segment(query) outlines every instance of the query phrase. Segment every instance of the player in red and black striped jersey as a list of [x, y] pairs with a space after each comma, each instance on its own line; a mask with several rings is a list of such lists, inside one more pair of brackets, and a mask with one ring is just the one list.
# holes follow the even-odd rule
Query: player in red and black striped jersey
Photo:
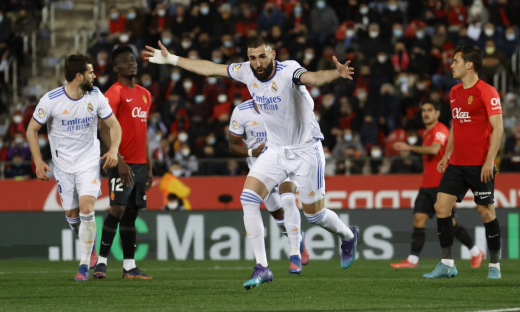
[[[421, 105], [422, 118], [426, 128], [423, 134], [423, 146], [409, 145], [403, 142], [398, 142], [394, 143], [394, 148], [398, 151], [405, 150], [414, 152], [423, 155], [423, 180], [417, 197], [414, 204], [414, 215], [413, 224], [414, 228], [412, 236], [411, 252], [407, 259], [399, 263], [392, 263], [390, 267], [397, 268], [413, 268], [417, 267], [420, 253], [425, 243], [425, 230], [426, 222], [435, 215], [435, 210], [434, 206], [437, 196], [438, 188], [443, 174], [437, 171], [437, 165], [444, 155], [449, 133], [449, 129], [443, 124], [438, 121], [440, 114], [440, 104], [432, 101], [426, 101]], [[472, 238], [463, 226], [456, 222], [454, 213], [452, 211], [452, 218], [455, 229], [454, 232], [455, 237], [470, 250], [472, 256], [471, 267], [476, 268], [480, 267], [482, 260], [485, 256], [474, 243]]]
[[498, 93], [494, 88], [478, 78], [478, 72], [482, 65], [482, 51], [476, 47], [458, 47], [452, 65], [453, 77], [463, 81], [451, 89], [450, 100], [453, 119], [445, 154], [438, 164], [438, 171], [443, 174], [439, 188], [435, 207], [437, 218], [438, 233], [442, 250], [442, 260], [432, 272], [424, 274], [424, 278], [436, 278], [453, 277], [458, 274], [452, 255], [453, 235], [454, 229], [451, 217], [451, 210], [456, 201], [460, 202], [468, 190], [472, 190], [477, 207], [485, 226], [487, 243], [490, 255], [488, 278], [494, 279], [501, 278], [499, 261], [500, 251], [500, 228], [496, 216], [493, 197], [494, 193], [494, 180], [496, 171], [495, 158], [499, 149], [503, 132], [502, 110]]

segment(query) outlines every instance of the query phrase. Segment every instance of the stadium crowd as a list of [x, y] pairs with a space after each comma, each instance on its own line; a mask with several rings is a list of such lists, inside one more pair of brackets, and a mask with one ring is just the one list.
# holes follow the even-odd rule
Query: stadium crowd
[[[511, 57], [520, 45], [520, 0], [409, 0], [365, 1], [361, 0], [273, 1], [194, 1], [186, 0], [160, 1], [148, 0], [147, 6], [121, 11], [116, 7], [110, 7], [108, 28], [98, 30], [88, 52], [95, 62], [96, 84], [104, 93], [115, 81], [109, 52], [117, 45], [131, 45], [138, 59], [138, 83], [151, 92], [152, 100], [148, 124], [148, 134], [155, 175], [163, 175], [173, 163], [181, 165], [182, 170], [176, 170], [178, 176], [207, 175], [241, 175], [246, 173], [247, 167], [244, 162], [235, 160], [213, 161], [232, 157], [228, 150], [230, 114], [235, 106], [251, 98], [245, 85], [233, 80], [201, 77], [172, 66], [158, 66], [143, 59], [144, 45], [157, 46], [158, 39], [174, 54], [184, 57], [204, 59], [223, 64], [247, 61], [245, 44], [248, 37], [259, 35], [267, 37], [276, 51], [278, 61], [295, 60], [310, 71], [336, 68], [331, 58], [335, 54], [341, 63], [349, 59], [356, 72], [353, 81], [343, 80], [321, 88], [308, 88], [315, 102], [315, 114], [325, 138], [323, 142], [327, 160], [326, 174], [420, 173], [423, 169], [420, 156], [393, 150], [392, 143], [400, 141], [420, 145], [423, 126], [419, 105], [427, 100], [442, 104], [440, 121], [450, 126], [449, 90], [458, 82], [452, 78], [450, 68], [456, 47], [477, 45], [485, 52], [480, 78], [493, 85], [493, 77], [500, 70], [504, 70], [513, 83], [508, 84], [509, 89], [501, 94], [506, 130], [502, 154], [509, 156], [501, 162], [501, 171], [520, 171], [520, 98], [517, 92], [518, 84], [511, 72]], [[0, 119], [0, 161], [13, 161], [8, 177], [18, 176], [16, 163], [31, 159], [24, 132], [38, 101], [31, 97], [22, 108], [13, 111], [9, 118]], [[40, 134], [40, 145], [50, 160], [50, 152], [46, 135]], [[0, 22], [0, 52], [6, 26], [6, 19]], [[30, 176], [30, 167], [19, 171]]]

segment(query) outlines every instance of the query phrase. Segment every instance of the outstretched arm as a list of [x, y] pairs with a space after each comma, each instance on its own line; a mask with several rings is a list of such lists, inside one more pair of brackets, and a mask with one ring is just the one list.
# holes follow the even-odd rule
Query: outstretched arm
[[211, 76], [221, 78], [229, 78], [227, 71], [227, 65], [223, 65], [204, 60], [184, 58], [170, 54], [160, 41], [158, 41], [160, 50], [147, 46], [146, 47], [149, 51], [145, 51], [145, 59], [149, 60], [151, 63], [164, 64], [169, 64], [180, 67], [191, 72], [204, 76]]
[[352, 76], [354, 73], [354, 67], [349, 67], [350, 61], [348, 61], [344, 64], [340, 64], [334, 55], [332, 58], [336, 66], [336, 70], [323, 70], [315, 72], [304, 72], [300, 78], [301, 84], [313, 86], [321, 86], [330, 83], [335, 80], [339, 78], [345, 78], [351, 80], [353, 79]]

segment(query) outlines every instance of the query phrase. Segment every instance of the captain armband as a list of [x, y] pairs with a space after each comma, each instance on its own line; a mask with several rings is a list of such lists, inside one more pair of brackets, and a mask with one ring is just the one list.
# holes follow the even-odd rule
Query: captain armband
[[303, 84], [300, 79], [303, 73], [307, 72], [307, 70], [303, 68], [299, 68], [293, 73], [292, 82], [296, 85], [303, 85]]

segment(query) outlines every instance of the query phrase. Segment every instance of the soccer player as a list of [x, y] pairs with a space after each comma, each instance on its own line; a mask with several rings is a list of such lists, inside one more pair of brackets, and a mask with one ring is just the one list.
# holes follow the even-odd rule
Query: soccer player
[[89, 265], [92, 269], [97, 263], [89, 263], [92, 251], [95, 246], [96, 227], [94, 213], [95, 200], [101, 193], [100, 184], [100, 146], [97, 136], [98, 116], [102, 118], [110, 130], [111, 149], [101, 159], [106, 159], [103, 169], [108, 169], [117, 165], [117, 157], [118, 149], [121, 139], [121, 128], [106, 99], [97, 87], [93, 87], [93, 82], [96, 77], [93, 70], [93, 61], [89, 57], [78, 54], [69, 56], [65, 62], [65, 77], [68, 83], [64, 86], [47, 93], [40, 99], [27, 130], [28, 143], [36, 165], [36, 174], [39, 180], [48, 181], [50, 177], [45, 173], [51, 169], [42, 161], [38, 141], [38, 132], [42, 125], [47, 123], [54, 171], [61, 201], [68, 222], [78, 235], [81, 249], [81, 257], [79, 269], [75, 278], [76, 281], [87, 281], [89, 276]]
[[[124, 257], [122, 278], [145, 279], [153, 279], [137, 268], [134, 257], [136, 242], [136, 233], [135, 222], [140, 208], [146, 208], [146, 191], [151, 188], [153, 181], [152, 169], [148, 151], [147, 128], [147, 118], [151, 101], [151, 93], [134, 82], [137, 74], [137, 62], [130, 46], [120, 46], [112, 52], [113, 67], [114, 72], [118, 74], [118, 82], [111, 86], [105, 94], [114, 113], [120, 122], [123, 130], [123, 134], [118, 156], [118, 166], [109, 170], [110, 211], [104, 222], [98, 263], [93, 275], [94, 278], [102, 279], [106, 278], [107, 258], [119, 224], [119, 229]], [[101, 136], [105, 144], [110, 148], [109, 129], [105, 126], [101, 127]]]
[[[443, 124], [438, 121], [440, 114], [440, 104], [430, 101], [426, 101], [421, 106], [423, 121], [427, 127], [423, 134], [423, 145], [419, 146], [409, 145], [403, 142], [398, 142], [394, 143], [394, 149], [401, 152], [401, 150], [410, 151], [423, 155], [423, 179], [419, 193], [415, 201], [414, 207], [413, 232], [412, 237], [411, 252], [407, 259], [399, 263], [392, 263], [390, 267], [397, 268], [413, 268], [417, 267], [419, 259], [419, 255], [425, 243], [425, 227], [427, 220], [435, 215], [435, 210], [434, 206], [437, 195], [438, 187], [443, 175], [437, 171], [437, 164], [445, 154], [446, 144], [449, 134], [449, 129]], [[455, 237], [461, 241], [470, 251], [472, 256], [471, 263], [471, 268], [479, 268], [485, 256], [477, 247], [467, 231], [463, 226], [456, 222], [454, 211], [452, 211], [452, 218], [455, 229], [454, 228]]]
[[251, 243], [257, 264], [250, 279], [242, 285], [247, 289], [256, 287], [263, 283], [272, 281], [273, 275], [268, 266], [264, 238], [264, 227], [259, 208], [262, 201], [266, 200], [271, 190], [289, 177], [299, 190], [305, 215], [308, 221], [338, 235], [342, 241], [341, 267], [348, 268], [355, 259], [359, 228], [347, 227], [332, 210], [324, 208], [325, 185], [324, 174], [325, 159], [321, 142], [323, 137], [313, 114], [314, 102], [304, 85], [321, 86], [342, 77], [352, 79], [353, 69], [346, 64], [341, 64], [333, 57], [337, 69], [314, 72], [308, 72], [295, 61], [275, 62], [276, 53], [264, 37], [251, 37], [247, 44], [247, 53], [249, 61], [226, 66], [203, 60], [182, 58], [168, 53], [167, 49], [159, 42], [160, 50], [147, 46], [146, 58], [153, 63], [171, 64], [201, 75], [223, 78], [231, 78], [246, 84], [256, 107], [262, 114], [269, 141], [262, 154], [255, 163], [248, 174], [241, 197], [244, 214], [245, 229]]
[[452, 111], [453, 123], [449, 136], [445, 154], [438, 164], [437, 168], [443, 175], [438, 191], [435, 206], [439, 239], [442, 250], [442, 260], [432, 272], [424, 274], [424, 278], [438, 278], [453, 277], [458, 274], [452, 255], [454, 228], [451, 216], [451, 211], [454, 203], [462, 200], [468, 189], [472, 190], [477, 208], [484, 223], [490, 259], [488, 278], [493, 279], [501, 278], [499, 261], [500, 251], [500, 228], [496, 216], [494, 204], [494, 180], [496, 172], [495, 158], [499, 149], [503, 132], [502, 110], [498, 93], [494, 88], [479, 79], [478, 73], [482, 65], [482, 51], [476, 47], [458, 47], [451, 66], [454, 78], [463, 81], [451, 89], [450, 96], [450, 103]]
[[[281, 232], [289, 238], [291, 249], [291, 256], [289, 268], [289, 273], [294, 274], [300, 274], [302, 269], [300, 265], [307, 265], [309, 256], [304, 244], [305, 233], [299, 229], [301, 228], [301, 218], [299, 210], [296, 206], [295, 199], [296, 186], [287, 178], [279, 187], [279, 193], [274, 187], [265, 202], [266, 208], [274, 218]], [[267, 142], [267, 135], [262, 117], [254, 104], [253, 100], [249, 100], [235, 107], [231, 117], [229, 129], [231, 134], [229, 141], [229, 146], [230, 152], [236, 155], [246, 157], [249, 168], [253, 167], [257, 157], [261, 154], [264, 147]], [[241, 145], [239, 141], [243, 141], [245, 146]]]

